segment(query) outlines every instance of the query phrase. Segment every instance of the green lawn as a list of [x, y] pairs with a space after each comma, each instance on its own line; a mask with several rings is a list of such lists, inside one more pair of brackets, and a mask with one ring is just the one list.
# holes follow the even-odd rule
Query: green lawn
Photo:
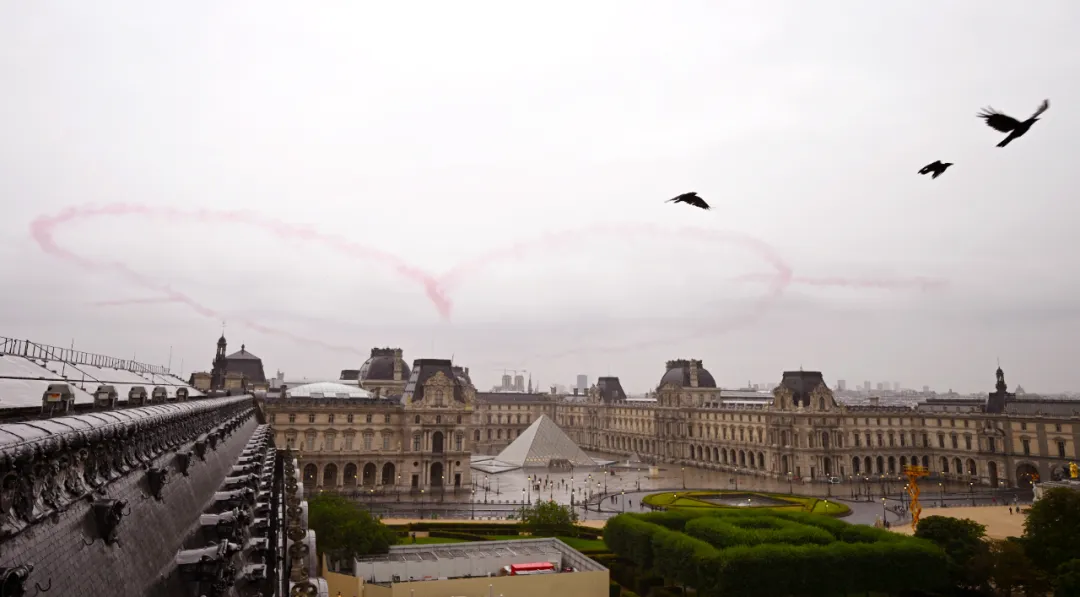
[[460, 543], [468, 542], [466, 540], [454, 538], [428, 537], [416, 537], [415, 542], [410, 538], [403, 539], [401, 544], [405, 545], [412, 544], [437, 544]]
[[850, 512], [850, 508], [841, 503], [831, 501], [827, 502], [818, 498], [793, 495], [756, 492], [719, 490], [711, 491], [666, 492], [648, 495], [643, 499], [644, 503], [661, 508], [683, 508], [688, 509], [707, 508], [724, 509], [732, 507], [708, 502], [698, 497], [728, 494], [739, 494], [758, 495], [788, 502], [792, 505], [776, 506], [750, 506], [756, 508], [785, 511], [802, 511], [835, 516], [841, 516]]

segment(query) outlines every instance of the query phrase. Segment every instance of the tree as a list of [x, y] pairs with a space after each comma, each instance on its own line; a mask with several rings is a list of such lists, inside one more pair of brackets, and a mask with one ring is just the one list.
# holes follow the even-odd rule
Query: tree
[[1009, 596], [1019, 589], [1026, 595], [1045, 595], [1048, 588], [1044, 578], [1025, 553], [1023, 543], [1014, 537], [1006, 540], [988, 540], [986, 552], [975, 557], [970, 565], [981, 572], [987, 581], [984, 586], [991, 585], [1001, 594]]
[[1057, 567], [1054, 583], [1055, 595], [1065, 596], [1066, 595], [1080, 595], [1080, 559], [1073, 559]]
[[1043, 494], [1041, 498], [1031, 506], [1027, 513], [1024, 536], [1027, 554], [1039, 569], [1052, 575], [1058, 567], [1080, 554], [1080, 492], [1066, 488], [1053, 488]]
[[349, 560], [368, 555], [388, 553], [389, 549], [397, 540], [396, 533], [376, 519], [357, 503], [337, 494], [321, 493], [309, 499], [308, 523], [310, 528], [315, 531], [317, 548], [320, 553], [326, 553], [335, 558]]
[[962, 519], [940, 516], [928, 516], [920, 520], [914, 536], [933, 542], [944, 550], [948, 559], [950, 575], [957, 585], [971, 587], [985, 584], [989, 571], [986, 566], [988, 562], [984, 557], [988, 552], [988, 546], [985, 540], [985, 526], [969, 519]]
[[553, 536], [572, 532], [575, 524], [578, 520], [577, 513], [568, 506], [561, 505], [553, 501], [538, 501], [536, 504], [525, 509], [523, 523], [534, 535], [543, 536]]

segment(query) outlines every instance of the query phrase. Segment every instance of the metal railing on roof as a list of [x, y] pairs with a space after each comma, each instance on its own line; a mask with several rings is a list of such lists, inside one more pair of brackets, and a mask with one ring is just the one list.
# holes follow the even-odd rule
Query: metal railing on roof
[[137, 373], [148, 373], [156, 375], [170, 375], [170, 370], [166, 367], [144, 363], [129, 359], [121, 359], [114, 357], [37, 343], [27, 340], [22, 340], [0, 336], [0, 355], [7, 354], [32, 359], [37, 359], [60, 362], [75, 365], [84, 365], [130, 371]]

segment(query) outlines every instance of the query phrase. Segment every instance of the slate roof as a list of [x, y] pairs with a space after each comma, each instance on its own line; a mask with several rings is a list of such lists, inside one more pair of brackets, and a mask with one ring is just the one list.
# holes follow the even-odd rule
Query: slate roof
[[261, 383], [266, 382], [266, 379], [261, 359], [246, 350], [246, 345], [242, 345], [241, 350], [226, 356], [226, 371], [240, 373], [244, 374], [247, 378], [253, 382]]
[[597, 381], [597, 387], [600, 393], [600, 397], [603, 402], [621, 401], [626, 400], [627, 396], [621, 385], [621, 383], [618, 377], [600, 377]]
[[793, 394], [793, 404], [808, 407], [810, 404], [810, 394], [819, 385], [825, 384], [822, 374], [818, 371], [785, 371], [782, 378], [781, 385], [790, 390]]
[[414, 361], [411, 374], [403, 395], [403, 402], [424, 400], [424, 383], [430, 378], [440, 372], [444, 374], [453, 384], [453, 400], [462, 403], [466, 402], [466, 386], [455, 371], [451, 361], [446, 359], [418, 359]]
[[[673, 383], [687, 388], [691, 387], [690, 364], [688, 360], [682, 359], [667, 361], [667, 370], [659, 382], [658, 387], [668, 383]], [[717, 386], [714, 378], [710, 372], [699, 364], [697, 372], [698, 376], [698, 388], [716, 388]]]

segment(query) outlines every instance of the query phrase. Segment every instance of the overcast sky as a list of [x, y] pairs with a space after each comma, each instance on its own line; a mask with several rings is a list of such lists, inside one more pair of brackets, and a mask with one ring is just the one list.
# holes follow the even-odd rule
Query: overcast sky
[[[633, 393], [655, 387], [667, 359], [699, 357], [724, 387], [777, 381], [784, 369], [821, 369], [829, 382], [900, 381], [905, 387], [987, 391], [999, 357], [1009, 383], [1044, 392], [1080, 389], [1073, 375], [1080, 320], [1080, 237], [1076, 234], [1080, 135], [1080, 3], [1073, 1], [920, 3], [803, 0], [759, 2], [614, 0], [526, 2], [182, 2], [36, 0], [0, 3], [0, 334], [157, 363], [185, 372], [208, 369], [224, 318], [231, 352], [242, 344], [289, 378], [336, 377], [341, 369], [359, 367], [372, 346], [401, 346], [407, 359], [454, 356], [485, 390], [508, 368], [528, 370], [537, 384], [572, 383], [575, 374], [617, 375]], [[1053, 104], [1027, 135], [1000, 150], [998, 134], [974, 116], [986, 104], [1026, 119], [1045, 97]], [[709, 213], [663, 200], [693, 189], [714, 205]], [[936, 159], [957, 164], [937, 181], [915, 174], [920, 167]]]

